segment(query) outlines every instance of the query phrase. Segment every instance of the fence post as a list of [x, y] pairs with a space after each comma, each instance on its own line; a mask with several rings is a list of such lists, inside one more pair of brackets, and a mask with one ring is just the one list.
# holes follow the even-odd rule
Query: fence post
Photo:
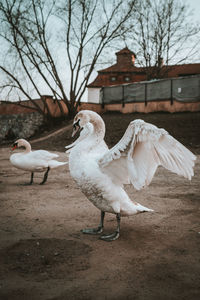
[[125, 105], [124, 98], [124, 86], [122, 84], [122, 107], [126, 106]]
[[101, 106], [103, 110], [104, 108], [104, 87], [102, 87], [100, 93], [101, 91]]
[[171, 79], [171, 99], [170, 104], [173, 105], [173, 79]]
[[147, 83], [145, 83], [145, 106], [147, 106]]

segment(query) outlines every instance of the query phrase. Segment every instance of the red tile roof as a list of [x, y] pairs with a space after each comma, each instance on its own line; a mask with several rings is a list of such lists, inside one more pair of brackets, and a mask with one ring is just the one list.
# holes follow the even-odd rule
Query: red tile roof
[[[125, 75], [130, 77], [129, 83], [133, 82], [137, 82], [147, 80], [147, 67], [139, 67], [135, 66], [132, 60], [133, 55], [136, 58], [135, 54], [126, 47], [118, 52], [115, 53], [117, 57], [117, 63], [107, 68], [98, 71], [98, 75], [94, 81], [87, 86], [90, 87], [98, 87], [128, 83], [125, 80]], [[193, 64], [187, 64], [177, 65], [163, 66], [162, 68], [164, 76], [162, 77], [167, 78], [200, 74], [200, 63]], [[116, 81], [111, 81], [111, 76], [116, 76]], [[156, 68], [151, 66], [150, 71], [152, 71]]]
[[128, 47], [126, 47], [121, 50], [115, 53], [117, 55], [126, 54], [130, 55], [131, 54], [135, 56], [136, 58], [136, 54], [130, 50], [129, 51]]
[[140, 67], [136, 67], [135, 65], [125, 65], [117, 64], [117, 63], [107, 68], [103, 69], [97, 72], [100, 74], [106, 72], [106, 73], [115, 72], [135, 72], [137, 73], [144, 72], [144, 68]]

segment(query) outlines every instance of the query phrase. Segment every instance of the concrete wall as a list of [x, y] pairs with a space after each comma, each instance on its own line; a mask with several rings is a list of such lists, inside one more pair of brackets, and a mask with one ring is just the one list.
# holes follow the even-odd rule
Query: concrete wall
[[[61, 111], [59, 106], [57, 102], [58, 101], [55, 101], [51, 98], [46, 98], [46, 102], [49, 108], [49, 110], [51, 114], [53, 117], [57, 117], [61, 116]], [[68, 114], [68, 110], [66, 104], [65, 105], [64, 101], [60, 100], [59, 103], [62, 108], [63, 112], [63, 113], [67, 115]]]
[[[191, 112], [196, 111], [200, 111], [200, 102], [180, 102], [173, 99], [173, 106], [169, 100], [165, 101], [155, 101], [147, 102], [146, 106], [144, 102], [139, 102], [127, 103], [123, 105], [119, 103], [117, 104], [104, 104], [103, 108], [101, 104], [93, 102], [81, 102], [81, 104], [78, 108], [78, 110], [85, 109], [90, 109], [100, 113], [108, 111], [119, 111], [123, 113], [141, 112], [146, 113], [159, 111], [176, 112], [189, 111]], [[0, 103], [0, 118], [2, 115], [23, 114], [29, 114], [37, 111], [32, 108], [25, 108], [13, 103], [6, 103], [2, 101]], [[53, 117], [57, 117], [61, 116], [61, 112], [58, 103], [51, 98], [46, 98], [46, 102], [48, 106], [50, 112]], [[66, 104], [61, 100], [59, 103], [63, 110], [63, 113], [67, 115], [68, 111]], [[34, 100], [41, 106], [40, 100]], [[29, 101], [25, 101], [30, 104]]]
[[127, 103], [123, 106], [122, 104], [106, 104], [102, 107], [100, 104], [90, 103], [82, 103], [80, 107], [79, 106], [79, 110], [84, 109], [90, 109], [95, 111], [99, 113], [107, 112], [108, 111], [118, 111], [122, 113], [130, 113], [137, 112], [146, 113], [162, 111], [171, 112], [169, 113], [178, 112], [183, 112], [190, 111], [188, 112], [200, 111], [200, 102], [190, 103], [184, 103], [176, 101], [173, 101], [173, 105], [172, 106], [170, 101], [151, 101], [150, 103], [149, 101], [145, 107], [145, 103]]
[[88, 102], [91, 103], [99, 103], [100, 95], [100, 88], [88, 88]]
[[[29, 109], [28, 107], [26, 108], [21, 106], [16, 102], [17, 103], [12, 102], [0, 101], [0, 115], [9, 115], [13, 114], [28, 113], [34, 112], [36, 111], [35, 109], [31, 107], [31, 105], [30, 101], [25, 101], [23, 102], [25, 105], [30, 107]], [[38, 102], [38, 100], [34, 100], [37, 102]]]
[[[12, 102], [0, 101], [0, 115], [8, 115], [14, 114], [27, 113], [36, 112], [37, 108], [32, 103], [32, 101], [38, 105], [44, 113], [47, 113], [47, 110], [46, 105], [47, 105], [49, 110], [53, 117], [61, 116], [60, 115], [60, 109], [58, 103], [53, 98], [48, 96], [44, 96], [43, 99], [37, 99], [30, 101], [29, 100], [18, 102]], [[67, 115], [67, 108], [64, 102], [61, 100], [59, 102], [65, 114], [66, 113]]]

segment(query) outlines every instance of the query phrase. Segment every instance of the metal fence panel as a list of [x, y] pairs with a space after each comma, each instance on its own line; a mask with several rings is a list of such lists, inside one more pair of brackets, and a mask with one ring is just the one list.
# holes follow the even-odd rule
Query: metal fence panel
[[121, 103], [123, 100], [123, 87], [121, 84], [120, 86], [104, 87], [102, 93], [102, 101], [100, 102], [107, 103]]
[[160, 81], [155, 81], [147, 83], [147, 101], [160, 100], [166, 100], [171, 98], [171, 80], [158, 80]]
[[175, 99], [175, 100], [183, 102], [195, 102], [200, 101], [200, 75], [195, 76], [185, 77], [178, 78], [167, 79], [145, 82], [135, 83], [131, 84], [108, 87], [103, 87], [101, 91], [101, 103], [121, 103], [142, 102], [146, 102], [150, 101]]
[[178, 101], [184, 102], [185, 101], [190, 101], [192, 102], [197, 100], [198, 98], [200, 101], [200, 77], [193, 77], [191, 78], [178, 78], [173, 80], [173, 98]]
[[126, 85], [124, 87], [124, 102], [128, 103], [131, 102], [143, 102], [145, 98], [145, 91], [144, 84], [138, 83], [134, 84], [132, 84]]

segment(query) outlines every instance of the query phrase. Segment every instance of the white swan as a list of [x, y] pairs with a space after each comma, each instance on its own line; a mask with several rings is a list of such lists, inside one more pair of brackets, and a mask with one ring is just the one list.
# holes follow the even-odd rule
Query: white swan
[[124, 135], [121, 139], [110, 151], [104, 141], [105, 129], [105, 125], [101, 117], [95, 112], [86, 110], [82, 110], [76, 115], [74, 119], [72, 136], [81, 129], [80, 137], [75, 142], [68, 146], [69, 158], [69, 163], [70, 173], [86, 196], [101, 212], [101, 220], [97, 229], [85, 229], [81, 232], [89, 234], [97, 234], [103, 232], [103, 224], [105, 212], [116, 214], [117, 220], [117, 227], [115, 232], [111, 234], [101, 236], [101, 239], [108, 241], [114, 240], [119, 237], [121, 215], [129, 215], [152, 210], [132, 201], [123, 188], [123, 184], [131, 183], [138, 190], [150, 184], [158, 166], [160, 165], [171, 171], [183, 176], [190, 180], [193, 175], [194, 160], [196, 159], [195, 155], [186, 148], [163, 129], [160, 129], [153, 125], [140, 120], [135, 120], [130, 123]]
[[31, 180], [29, 184], [33, 183], [34, 172], [45, 172], [43, 179], [43, 181], [39, 184], [44, 184], [46, 181], [48, 176], [49, 170], [67, 164], [67, 162], [60, 162], [55, 160], [58, 156], [57, 154], [51, 153], [45, 150], [41, 150], [31, 151], [31, 146], [29, 142], [24, 139], [18, 139], [14, 144], [12, 150], [15, 150], [16, 148], [25, 147], [25, 151], [18, 153], [12, 154], [10, 157], [10, 161], [15, 168], [23, 169], [23, 170], [31, 172]]

